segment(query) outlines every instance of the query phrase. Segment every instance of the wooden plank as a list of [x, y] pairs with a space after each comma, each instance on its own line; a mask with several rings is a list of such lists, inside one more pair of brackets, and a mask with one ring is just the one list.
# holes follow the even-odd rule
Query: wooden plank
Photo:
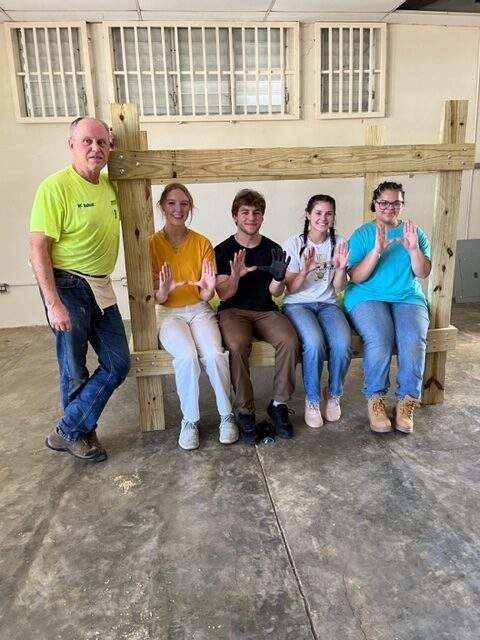
[[[430, 327], [435, 328], [449, 326], [452, 300], [456, 245], [462, 173], [449, 171], [439, 175], [436, 185], [432, 239], [432, 269], [429, 280], [428, 297], [430, 312]], [[441, 141], [447, 144], [464, 143], [468, 106], [468, 100], [454, 100], [445, 103], [440, 135]], [[439, 352], [427, 356], [424, 377], [424, 389], [422, 399], [423, 404], [431, 404], [443, 402], [446, 364], [446, 352]]]
[[[138, 378], [146, 376], [174, 374], [171, 355], [162, 349], [148, 351], [136, 351], [131, 354], [132, 364], [130, 375]], [[456, 327], [450, 325], [449, 327], [429, 330], [427, 337], [427, 353], [433, 353], [448, 350], [452, 350], [456, 348], [457, 331]], [[252, 351], [250, 357], [250, 366], [274, 366], [275, 352], [273, 346], [265, 342], [255, 340], [252, 345]], [[356, 334], [352, 334], [353, 357], [362, 357], [362, 343], [360, 337]]]
[[151, 179], [165, 182], [174, 179], [187, 182], [217, 182], [223, 180], [272, 179], [304, 179], [331, 176], [352, 176], [375, 172], [385, 174], [442, 171], [460, 171], [474, 168], [474, 144], [432, 144], [425, 145], [353, 146], [349, 147], [245, 149], [125, 151], [112, 152], [109, 164], [109, 177], [120, 181], [136, 179]]
[[[134, 348], [140, 351], [156, 349], [158, 343], [149, 247], [149, 239], [154, 231], [153, 212], [150, 183], [144, 180], [118, 183], [118, 193], [122, 222], [122, 228], [133, 340]], [[137, 379], [140, 414], [140, 427], [142, 431], [150, 431], [165, 428], [161, 380], [159, 376]], [[118, 149], [139, 148], [146, 142], [146, 136], [140, 134], [137, 107], [133, 105], [112, 104], [112, 125], [116, 144]]]
[[[373, 190], [383, 181], [385, 173], [373, 172], [371, 173], [366, 173], [364, 181], [364, 205], [363, 210], [364, 212], [363, 219], [365, 223], [373, 219], [375, 214], [370, 211]], [[385, 126], [374, 125], [372, 126], [367, 126], [365, 134], [365, 144], [371, 146], [380, 146], [384, 145], [385, 139]]]

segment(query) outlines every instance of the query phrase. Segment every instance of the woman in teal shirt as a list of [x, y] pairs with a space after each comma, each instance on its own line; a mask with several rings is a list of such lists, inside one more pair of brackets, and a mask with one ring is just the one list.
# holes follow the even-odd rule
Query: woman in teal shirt
[[425, 361], [426, 342], [429, 320], [427, 302], [418, 279], [428, 277], [431, 269], [429, 242], [425, 232], [409, 219], [403, 221], [400, 217], [404, 204], [404, 191], [402, 185], [394, 182], [383, 182], [374, 190], [371, 207], [376, 219], [363, 225], [355, 231], [349, 241], [350, 254], [349, 263], [350, 281], [346, 288], [344, 305], [353, 326], [363, 340], [364, 394], [368, 400], [368, 410], [371, 430], [381, 433], [391, 431], [392, 426], [386, 410], [385, 397], [389, 387], [389, 373], [393, 349], [397, 348], [397, 375], [395, 428], [406, 433], [413, 431], [413, 411], [420, 398]]

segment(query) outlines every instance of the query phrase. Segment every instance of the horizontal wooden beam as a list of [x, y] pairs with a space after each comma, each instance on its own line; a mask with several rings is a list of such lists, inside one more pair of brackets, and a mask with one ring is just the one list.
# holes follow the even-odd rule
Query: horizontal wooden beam
[[[131, 357], [132, 362], [130, 376], [140, 377], [156, 375], [174, 374], [171, 355], [163, 349], [158, 350], [139, 352], [132, 352]], [[427, 352], [431, 353], [452, 350], [456, 348], [457, 328], [451, 325], [449, 327], [429, 330], [427, 338]], [[250, 366], [274, 366], [275, 350], [270, 344], [260, 341], [254, 341], [250, 358]], [[360, 337], [356, 334], [352, 334], [353, 357], [362, 357], [362, 343]]]
[[345, 147], [189, 150], [116, 151], [111, 154], [109, 164], [109, 178], [116, 180], [149, 179], [159, 182], [175, 180], [187, 182], [215, 182], [228, 180], [265, 179], [304, 179], [331, 176], [353, 176], [373, 172], [386, 174], [444, 171], [459, 171], [474, 168], [474, 144], [432, 144], [426, 145], [352, 146]]

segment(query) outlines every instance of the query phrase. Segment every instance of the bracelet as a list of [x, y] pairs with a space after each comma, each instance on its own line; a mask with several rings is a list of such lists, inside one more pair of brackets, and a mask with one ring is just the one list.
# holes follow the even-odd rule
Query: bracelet
[[374, 252], [377, 257], [377, 259], [380, 259], [382, 254], [375, 250], [374, 251]]

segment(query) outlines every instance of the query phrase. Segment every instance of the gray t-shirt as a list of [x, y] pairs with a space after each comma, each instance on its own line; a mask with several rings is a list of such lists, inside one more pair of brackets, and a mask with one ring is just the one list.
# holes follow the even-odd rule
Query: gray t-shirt
[[[308, 274], [299, 290], [293, 294], [287, 293], [284, 299], [284, 304], [319, 302], [325, 302], [334, 304], [338, 303], [332, 281], [335, 273], [334, 269], [320, 267]], [[321, 263], [326, 262], [330, 260], [332, 244], [329, 236], [324, 242], [316, 244], [309, 239], [301, 257], [300, 256], [300, 251], [303, 245], [303, 239], [302, 235], [296, 234], [288, 239], [283, 246], [284, 250], [291, 259], [288, 269], [289, 272], [300, 273], [304, 255], [310, 246], [314, 246], [315, 250], [316, 260]], [[337, 244], [345, 238], [337, 235], [336, 240]]]

